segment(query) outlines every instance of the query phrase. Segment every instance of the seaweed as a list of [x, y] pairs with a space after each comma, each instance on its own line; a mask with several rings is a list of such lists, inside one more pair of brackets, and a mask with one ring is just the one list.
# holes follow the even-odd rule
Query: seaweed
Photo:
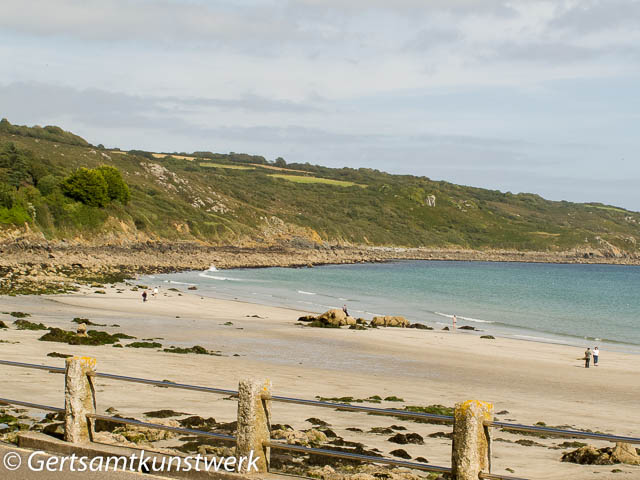
[[41, 323], [36, 323], [25, 320], [17, 320], [13, 323], [15, 324], [18, 330], [48, 330], [48, 327]]
[[127, 344], [126, 347], [133, 348], [161, 348], [162, 346], [163, 345], [157, 342], [132, 342], [134, 343]]

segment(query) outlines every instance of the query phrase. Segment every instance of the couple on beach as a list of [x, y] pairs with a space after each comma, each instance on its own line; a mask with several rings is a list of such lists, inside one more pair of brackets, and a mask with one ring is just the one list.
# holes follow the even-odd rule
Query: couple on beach
[[584, 356], [585, 364], [585, 368], [589, 368], [590, 361], [592, 356], [594, 361], [594, 366], [598, 366], [599, 349], [597, 345], [592, 352], [589, 346], [585, 352], [585, 358]]
[[[147, 290], [144, 290], [142, 294], [143, 303], [144, 302], [146, 302], [148, 297], [148, 295]], [[155, 287], [153, 290], [152, 296], [155, 298], [158, 295], [159, 291], [159, 287]]]

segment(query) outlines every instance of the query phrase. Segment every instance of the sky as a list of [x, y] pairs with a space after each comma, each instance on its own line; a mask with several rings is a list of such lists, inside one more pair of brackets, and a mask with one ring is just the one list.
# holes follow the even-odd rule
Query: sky
[[511, 192], [533, 192], [554, 200], [604, 202], [640, 212], [640, 0], [232, 0], [23, 0], [3, 3], [0, 18], [0, 115], [15, 124], [58, 125], [104, 146], [167, 152], [241, 152], [335, 167], [365, 167]]

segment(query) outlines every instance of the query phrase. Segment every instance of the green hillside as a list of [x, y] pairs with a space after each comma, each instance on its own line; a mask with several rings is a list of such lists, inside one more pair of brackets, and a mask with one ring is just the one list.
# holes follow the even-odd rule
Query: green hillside
[[[535, 194], [514, 194], [457, 185], [424, 177], [393, 175], [370, 169], [335, 169], [305, 164], [287, 164], [281, 159], [272, 164], [260, 156], [199, 152], [168, 155], [148, 152], [109, 150], [91, 145], [81, 138], [57, 127], [20, 127], [3, 120], [0, 124], [0, 231], [27, 224], [32, 231], [41, 232], [50, 240], [77, 239], [96, 243], [113, 241], [158, 239], [200, 241], [211, 244], [255, 245], [284, 244], [307, 246], [322, 242], [379, 245], [444, 247], [453, 246], [476, 249], [506, 249], [548, 251], [606, 248], [634, 254], [640, 254], [640, 214], [612, 206], [548, 201]], [[65, 178], [81, 167], [96, 169], [102, 165], [117, 167], [129, 188], [130, 198], [126, 204], [114, 197], [94, 206], [65, 191]], [[435, 197], [435, 206], [429, 206], [430, 195]]]

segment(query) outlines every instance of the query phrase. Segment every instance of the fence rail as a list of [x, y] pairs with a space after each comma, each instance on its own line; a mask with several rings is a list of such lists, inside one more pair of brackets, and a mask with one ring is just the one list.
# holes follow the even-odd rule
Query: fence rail
[[520, 431], [530, 432], [555, 436], [561, 436], [581, 438], [587, 438], [615, 442], [620, 442], [634, 444], [640, 444], [640, 438], [611, 435], [592, 432], [588, 432], [573, 430], [568, 430], [539, 426], [532, 426], [492, 421], [487, 421], [483, 423], [486, 426], [503, 428], [503, 430]]
[[66, 409], [62, 408], [45, 405], [26, 402], [15, 400], [0, 398], [0, 404], [9, 405], [14, 405], [26, 407], [35, 409], [55, 412], [60, 413], [64, 413]]
[[93, 414], [86, 415], [91, 420], [103, 420], [108, 422], [131, 425], [135, 426], [155, 429], [174, 432], [208, 437], [226, 441], [234, 441], [238, 440], [235, 436], [217, 433], [185, 428], [145, 422], [117, 417]]
[[[254, 394], [243, 393], [242, 389], [232, 390], [162, 381], [97, 372], [92, 367], [81, 371], [80, 376], [75, 379], [83, 378], [87, 381], [98, 378], [225, 395], [244, 401], [245, 405], [268, 404], [278, 402], [388, 416], [423, 419], [438, 423], [447, 423], [454, 424], [454, 434], [457, 428], [454, 416], [352, 405], [350, 404], [272, 395], [265, 388]], [[379, 457], [320, 448], [306, 447], [273, 441], [267, 438], [256, 443], [254, 438], [254, 445], [267, 449], [287, 450], [312, 455], [319, 455], [410, 468], [425, 471], [450, 474], [456, 479], [517, 480], [526, 480], [522, 478], [486, 472], [477, 468], [473, 475], [469, 476], [454, 465], [446, 467], [383, 457]], [[614, 442], [640, 444], [640, 438], [553, 428], [544, 426], [526, 425], [471, 418], [472, 426], [476, 426], [484, 430], [487, 436], [484, 454], [489, 458], [490, 428], [499, 428], [504, 430], [529, 432], [557, 436], [584, 438]], [[240, 439], [235, 436], [199, 430], [165, 425], [87, 412], [83, 415], [87, 430], [92, 432], [96, 420], [207, 437], [223, 441], [236, 442], [237, 449], [241, 448]], [[0, 360], [0, 365], [47, 371], [51, 373], [65, 373], [67, 377], [71, 376], [69, 359], [66, 368]], [[10, 399], [0, 398], [0, 405], [16, 405], [35, 409], [46, 410], [69, 415], [69, 404], [62, 408]], [[95, 395], [95, 390], [91, 384], [88, 391], [91, 396]], [[264, 407], [267, 419], [270, 414], [270, 407]], [[84, 360], [74, 356], [74, 361], [80, 362]], [[452, 460], [456, 454], [454, 444]], [[241, 419], [239, 414], [238, 424], [240, 427]], [[91, 398], [95, 406], [95, 398]], [[464, 407], [465, 413], [469, 407]]]

